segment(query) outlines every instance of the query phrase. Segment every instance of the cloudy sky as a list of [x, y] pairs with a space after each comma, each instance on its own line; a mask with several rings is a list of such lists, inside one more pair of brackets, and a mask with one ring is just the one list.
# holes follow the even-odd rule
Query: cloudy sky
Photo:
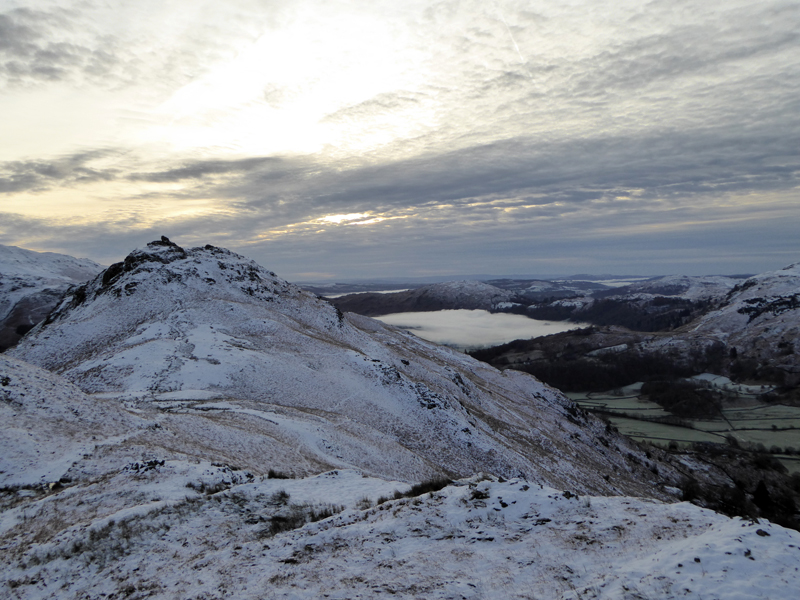
[[107, 264], [163, 234], [186, 246], [209, 243], [237, 250], [293, 281], [452, 274], [559, 274], [593, 272], [642, 274], [759, 272], [800, 261], [800, 3], [796, 0], [483, 0], [479, 1], [385, 0], [0, 0], [0, 243], [88, 257]]

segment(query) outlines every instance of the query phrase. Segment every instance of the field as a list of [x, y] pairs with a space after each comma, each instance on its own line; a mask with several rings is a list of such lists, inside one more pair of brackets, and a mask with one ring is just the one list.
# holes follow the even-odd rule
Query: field
[[[641, 384], [634, 384], [618, 390], [600, 393], [571, 393], [567, 395], [585, 409], [602, 414], [623, 433], [635, 439], [662, 445], [676, 444], [685, 447], [697, 442], [727, 443], [730, 436], [744, 447], [762, 447], [769, 451], [785, 465], [790, 472], [800, 472], [800, 407], [760, 403], [755, 396], [764, 389], [761, 385], [741, 386], [723, 378], [715, 378], [713, 384], [735, 394], [736, 406], [724, 408], [721, 417], [713, 419], [679, 419], [661, 407], [640, 394]], [[703, 379], [710, 381], [712, 376], [703, 375]]]

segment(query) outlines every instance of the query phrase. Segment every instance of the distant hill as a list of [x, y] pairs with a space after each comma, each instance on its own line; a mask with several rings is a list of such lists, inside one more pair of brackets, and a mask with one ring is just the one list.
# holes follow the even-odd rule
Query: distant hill
[[352, 294], [332, 299], [332, 303], [344, 312], [353, 312], [368, 316], [378, 316], [392, 313], [442, 310], [451, 309], [477, 309], [490, 310], [511, 299], [515, 293], [489, 284], [475, 281], [459, 281], [428, 285], [410, 290], [391, 293], [366, 293]]
[[81, 283], [93, 277], [104, 268], [100, 265], [88, 259], [78, 259], [70, 256], [48, 252], [37, 252], [16, 247], [0, 245], [0, 352], [16, 344], [21, 337], [37, 323], [42, 320], [59, 301], [64, 292], [72, 285]]

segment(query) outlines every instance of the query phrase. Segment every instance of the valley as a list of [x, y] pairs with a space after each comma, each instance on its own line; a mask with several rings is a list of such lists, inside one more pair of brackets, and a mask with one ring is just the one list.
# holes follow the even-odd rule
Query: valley
[[566, 394], [580, 406], [596, 414], [601, 414], [624, 434], [642, 442], [687, 449], [696, 443], [733, 444], [745, 448], [767, 451], [784, 465], [791, 475], [800, 471], [800, 407], [777, 404], [766, 404], [757, 400], [761, 386], [753, 386], [753, 391], [737, 395], [739, 400], [734, 406], [722, 407], [719, 417], [700, 419], [681, 418], [666, 410], [641, 393], [641, 382], [620, 389], [604, 392], [570, 393]]

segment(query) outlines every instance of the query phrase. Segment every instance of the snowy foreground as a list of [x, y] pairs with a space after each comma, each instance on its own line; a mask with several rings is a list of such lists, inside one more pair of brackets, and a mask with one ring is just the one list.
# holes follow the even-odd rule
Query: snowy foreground
[[[637, 498], [578, 496], [516, 479], [507, 481], [477, 476], [423, 496], [391, 500], [366, 508], [380, 497], [408, 489], [408, 485], [365, 477], [355, 471], [335, 471], [300, 480], [248, 480], [248, 475], [221, 467], [168, 462], [162, 465], [137, 464], [91, 489], [67, 489], [22, 508], [8, 510], [2, 515], [3, 583], [8, 598], [374, 598], [647, 598], [794, 599], [800, 586], [800, 534], [771, 524], [731, 519], [686, 503], [670, 504]], [[294, 515], [333, 504], [345, 509], [331, 517], [274, 535], [270, 529]], [[53, 536], [54, 522], [67, 520], [75, 524]]]

